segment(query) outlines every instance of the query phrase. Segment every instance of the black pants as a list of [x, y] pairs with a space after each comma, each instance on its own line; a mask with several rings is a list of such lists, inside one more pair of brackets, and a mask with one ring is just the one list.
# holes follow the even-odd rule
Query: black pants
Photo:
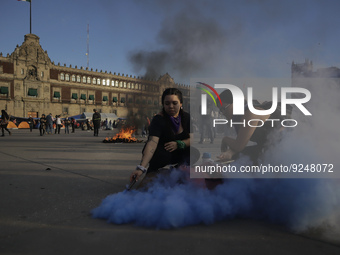
[[55, 134], [57, 134], [58, 130], [58, 125], [56, 123], [55, 128]]
[[40, 126], [40, 136], [43, 136], [44, 135], [46, 130], [45, 127], [46, 126]]
[[94, 136], [98, 136], [99, 132], [100, 124], [98, 124], [94, 123]]
[[164, 149], [164, 147], [158, 147], [149, 163], [148, 173], [149, 172], [151, 172], [156, 171], [161, 168], [167, 165], [172, 164], [184, 164], [188, 165], [196, 163], [199, 159], [200, 157], [200, 153], [196, 148], [192, 147], [187, 147], [184, 149], [178, 149], [172, 152], [169, 152]]
[[10, 131], [7, 129], [7, 125], [8, 124], [4, 125], [1, 126], [2, 130], [2, 134], [4, 137], [4, 130], [6, 130], [10, 135]]
[[62, 125], [59, 124], [59, 125], [56, 124], [55, 134], [58, 134], [56, 133], [60, 134], [60, 130]]

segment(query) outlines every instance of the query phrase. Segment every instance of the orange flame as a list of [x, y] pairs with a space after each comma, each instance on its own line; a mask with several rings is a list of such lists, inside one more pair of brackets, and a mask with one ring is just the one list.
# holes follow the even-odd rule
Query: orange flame
[[137, 142], [137, 139], [131, 135], [137, 130], [133, 127], [129, 127], [131, 128], [122, 128], [114, 137], [110, 138], [105, 138], [104, 142]]

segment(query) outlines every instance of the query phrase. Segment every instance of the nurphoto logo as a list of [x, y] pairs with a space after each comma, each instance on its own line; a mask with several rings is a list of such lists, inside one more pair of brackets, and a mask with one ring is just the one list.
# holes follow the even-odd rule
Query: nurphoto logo
[[[279, 105], [281, 109], [281, 116], [286, 116], [288, 106], [294, 105], [306, 116], [312, 116], [312, 115], [303, 104], [309, 102], [311, 98], [311, 94], [308, 89], [296, 87], [282, 87], [280, 93], [281, 96], [280, 105], [278, 99], [278, 87], [272, 87], [272, 106], [268, 109], [256, 109], [253, 102], [253, 87], [247, 87], [247, 107], [252, 114], [259, 115], [270, 115], [276, 111]], [[216, 90], [217, 89], [221, 89], [230, 90], [233, 98], [233, 115], [244, 115], [245, 111], [245, 98], [241, 89], [235, 85], [229, 84], [215, 84], [214, 87], [202, 82], [197, 82], [197, 83], [207, 88], [198, 87], [198, 88], [207, 93], [205, 94], [201, 94], [201, 115], [207, 115], [207, 95], [211, 97], [215, 105], [220, 104], [220, 107], [223, 107], [223, 103]], [[213, 119], [213, 126], [230, 123], [230, 126], [237, 125], [249, 126], [252, 127], [252, 123], [259, 123], [255, 127], [260, 127], [264, 125], [264, 121], [257, 119], [251, 119], [246, 123], [244, 119], [242, 122], [233, 122], [232, 120], [222, 119]], [[280, 122], [283, 127], [294, 127], [299, 123], [294, 119], [278, 119], [268, 119], [265, 121], [271, 122], [273, 128], [275, 123], [276, 122]], [[288, 95], [295, 93], [294, 94], [304, 95], [304, 97], [299, 96], [299, 98], [288, 98]], [[212, 93], [208, 90], [206, 88], [211, 90], [216, 95], [219, 102], [217, 103]]]

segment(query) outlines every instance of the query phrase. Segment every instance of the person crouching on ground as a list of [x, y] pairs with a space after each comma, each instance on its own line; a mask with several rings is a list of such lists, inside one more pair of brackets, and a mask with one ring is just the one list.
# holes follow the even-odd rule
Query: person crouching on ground
[[[190, 165], [190, 147], [193, 137], [190, 126], [190, 114], [182, 110], [183, 99], [181, 91], [175, 88], [167, 88], [162, 95], [162, 102], [163, 108], [161, 112], [154, 116], [149, 127], [149, 133], [148, 140], [143, 149], [141, 162], [131, 174], [130, 177], [130, 182], [132, 182], [135, 176], [137, 181], [143, 173], [146, 173], [146, 177], [154, 175], [159, 172], [159, 169], [167, 165], [172, 164], [182, 165], [183, 164]], [[198, 150], [192, 147], [192, 153], [196, 155], [191, 157], [192, 161], [198, 160], [200, 156]]]
[[[228, 121], [232, 120], [235, 123], [248, 123], [249, 120], [254, 120], [251, 122], [252, 126], [246, 125], [234, 125], [237, 136], [234, 138], [227, 136], [222, 139], [221, 146], [221, 154], [217, 157], [221, 160], [228, 160], [233, 159], [238, 156], [239, 153], [244, 153], [242, 154], [248, 155], [253, 162], [253, 164], [257, 164], [257, 160], [261, 154], [264, 148], [265, 144], [267, 140], [267, 136], [273, 129], [270, 122], [265, 121], [270, 118], [270, 115], [256, 115], [251, 112], [248, 108], [247, 102], [245, 100], [244, 111], [244, 115], [233, 115], [233, 98], [232, 94], [230, 90], [224, 90], [220, 95], [223, 106], [219, 106], [220, 112], [225, 116]], [[247, 146], [249, 141], [255, 142], [257, 144], [252, 146]], [[265, 124], [261, 127], [258, 123], [261, 119]], [[261, 110], [260, 106], [255, 108]]]

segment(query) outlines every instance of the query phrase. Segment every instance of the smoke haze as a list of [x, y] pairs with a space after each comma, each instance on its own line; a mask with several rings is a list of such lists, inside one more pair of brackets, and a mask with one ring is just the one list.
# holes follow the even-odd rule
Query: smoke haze
[[135, 71], [145, 76], [157, 79], [161, 75], [167, 72], [177, 80], [187, 82], [191, 77], [290, 77], [290, 66], [293, 61], [302, 61], [306, 58], [312, 59], [318, 66], [340, 64], [336, 57], [336, 52], [327, 50], [327, 45], [333, 45], [337, 22], [328, 13], [336, 7], [334, 1], [321, 2], [317, 1], [286, 1], [282, 2], [274, 1], [253, 1], [243, 0], [232, 3], [221, 1], [207, 1], [203, 0], [193, 1], [156, 1], [151, 0], [146, 1], [154, 12], [160, 14], [164, 17], [160, 24], [155, 24], [154, 28], [157, 32], [156, 37], [144, 42], [129, 54], [129, 59]]
[[[327, 46], [334, 38], [336, 23], [331, 16], [325, 15], [330, 8], [334, 8], [332, 1], [322, 3], [318, 1], [287, 1], [258, 1], [238, 1], [247, 4], [247, 8], [229, 9], [214, 2], [209, 6], [206, 1], [189, 1], [178, 12], [180, 1], [155, 1], [157, 11], [163, 8], [170, 13], [165, 16], [156, 38], [157, 46], [141, 47], [130, 53], [129, 58], [136, 72], [142, 73], [147, 78], [156, 79], [165, 72], [188, 79], [193, 76], [202, 77], [207, 74], [224, 76], [229, 75], [241, 76], [274, 77], [280, 72], [290, 77], [291, 62], [309, 58], [320, 65], [330, 65], [324, 58], [322, 63], [318, 61], [324, 53], [334, 57], [338, 52], [327, 53]], [[159, 176], [147, 192], [135, 191], [113, 194], [104, 199], [101, 205], [93, 210], [93, 217], [105, 219], [113, 224], [124, 224], [131, 223], [142, 226], [160, 229], [177, 228], [200, 223], [209, 224], [237, 217], [266, 220], [270, 222], [281, 224], [298, 233], [317, 233], [319, 238], [340, 242], [340, 184], [339, 179], [326, 178], [322, 179], [311, 178], [301, 179], [229, 179], [213, 190], [202, 189], [189, 181], [181, 184], [177, 182], [182, 173], [175, 170], [170, 176]], [[293, 112], [293, 117], [300, 124], [295, 128], [284, 132], [281, 140], [276, 142], [265, 154], [264, 161], [275, 165], [295, 163], [304, 164], [319, 163], [334, 164], [334, 171], [339, 171], [340, 162], [339, 153], [340, 149], [339, 82], [331, 83], [320, 80], [311, 79], [302, 81], [311, 92], [313, 98], [307, 108], [314, 115], [310, 117], [302, 116], [296, 108]], [[315, 9], [321, 11], [316, 15], [306, 15]], [[205, 13], [194, 5], [206, 6]], [[244, 164], [245, 158], [235, 164]], [[208, 16], [212, 11], [215, 16]], [[282, 34], [289, 35], [282, 38]], [[226, 18], [221, 22], [222, 17]]]
[[[293, 185], [284, 189], [292, 193], [292, 200], [303, 212], [299, 211], [296, 215], [292, 227], [298, 231], [303, 231], [309, 228], [313, 228], [323, 232], [323, 235], [329, 240], [340, 240], [340, 163], [339, 155], [340, 147], [340, 133], [338, 128], [340, 125], [340, 118], [337, 116], [340, 109], [339, 96], [340, 98], [340, 80], [337, 78], [299, 78], [296, 82], [296, 86], [306, 87], [311, 93], [312, 97], [310, 102], [306, 104], [307, 108], [313, 115], [306, 118], [298, 109], [294, 109], [292, 117], [298, 121], [299, 125], [288, 132], [286, 132], [279, 143], [274, 143], [274, 146], [266, 153], [264, 161], [274, 164], [286, 164], [295, 163], [307, 165], [312, 163], [317, 164], [334, 164], [334, 173], [331, 178], [331, 173], [324, 173], [324, 179], [304, 180], [291, 180]], [[313, 173], [309, 172], [304, 177], [313, 178]], [[286, 209], [290, 208], [287, 203]]]
[[146, 71], [144, 77], [150, 79], [157, 79], [159, 75], [167, 72], [173, 72], [183, 77], [187, 77], [191, 74], [196, 73], [213, 64], [226, 41], [225, 33], [218, 23], [211, 19], [207, 19], [199, 13], [193, 13], [181, 12], [174, 16], [164, 20], [161, 29], [158, 34], [157, 41], [162, 49], [149, 51], [141, 50], [136, 51], [130, 54], [130, 60], [133, 65], [136, 72]]

